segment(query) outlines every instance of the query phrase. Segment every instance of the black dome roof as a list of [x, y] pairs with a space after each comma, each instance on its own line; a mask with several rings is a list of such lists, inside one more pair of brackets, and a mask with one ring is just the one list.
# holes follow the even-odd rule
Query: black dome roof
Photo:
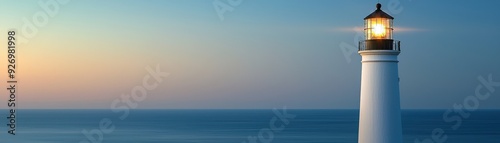
[[377, 3], [376, 8], [377, 6], [377, 10], [376, 10], [372, 13], [363, 19], [367, 20], [365, 19], [376, 18], [383, 18], [394, 19], [394, 18], [380, 9], [381, 8], [381, 4], [379, 3]]

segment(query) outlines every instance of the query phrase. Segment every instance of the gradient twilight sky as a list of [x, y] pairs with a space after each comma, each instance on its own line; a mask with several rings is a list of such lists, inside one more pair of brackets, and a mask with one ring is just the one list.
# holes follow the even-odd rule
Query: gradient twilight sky
[[[356, 34], [363, 25], [363, 18], [375, 10], [376, 0], [355, 1], [351, 0], [245, 0], [232, 11], [224, 14], [224, 21], [220, 20], [212, 4], [214, 0], [74, 0], [59, 7], [59, 11], [47, 21], [29, 41], [18, 46], [18, 100], [19, 108], [109, 108], [112, 101], [122, 94], [128, 94], [134, 86], [142, 84], [142, 78], [148, 74], [144, 67], [160, 64], [161, 70], [171, 74], [157, 89], [148, 93], [147, 99], [139, 103], [139, 108], [269, 108], [286, 106], [290, 108], [358, 108], [361, 70], [360, 56], [356, 52], [344, 54], [340, 45], [345, 44], [355, 46], [355, 41], [363, 39]], [[474, 95], [479, 76], [493, 75], [494, 81], [500, 81], [500, 45], [498, 41], [500, 30], [500, 22], [498, 8], [500, 1], [467, 1], [401, 0], [380, 0], [383, 10], [395, 17], [394, 23], [396, 28], [394, 38], [402, 41], [402, 52], [399, 65], [402, 108], [452, 108], [454, 103], [462, 103], [467, 96]], [[0, 7], [2, 34], [0, 38], [6, 39], [8, 29], [17, 29], [20, 36], [26, 36], [21, 33], [25, 17], [29, 22], [36, 13], [44, 11], [37, 0], [17, 1], [4, 1]], [[500, 108], [500, 87], [496, 87], [497, 91], [489, 99], [480, 101], [480, 108]], [[3, 82], [7, 79], [7, 72], [1, 72]], [[7, 101], [6, 89], [0, 99]], [[7, 60], [0, 60], [6, 70]], [[7, 59], [5, 50], [0, 58]], [[397, 4], [389, 8], [389, 3]]]

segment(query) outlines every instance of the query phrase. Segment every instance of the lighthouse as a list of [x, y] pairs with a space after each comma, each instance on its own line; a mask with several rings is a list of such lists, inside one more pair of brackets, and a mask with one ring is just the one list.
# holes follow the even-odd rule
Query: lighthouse
[[358, 52], [362, 57], [361, 61], [362, 65], [360, 99], [359, 132], [358, 137], [358, 143], [402, 143], [402, 131], [400, 105], [399, 76], [398, 73], [398, 56], [400, 53], [400, 41], [393, 40], [393, 17], [381, 10], [382, 5], [378, 3], [374, 12], [364, 18], [364, 26], [365, 40], [360, 41]]

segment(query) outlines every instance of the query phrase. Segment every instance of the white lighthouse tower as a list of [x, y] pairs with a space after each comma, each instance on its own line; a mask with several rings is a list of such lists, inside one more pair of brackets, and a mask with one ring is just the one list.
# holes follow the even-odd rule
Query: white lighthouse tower
[[402, 131], [400, 107], [399, 77], [398, 74], [398, 56], [400, 53], [400, 42], [392, 39], [393, 25], [393, 17], [381, 10], [381, 4], [378, 2], [376, 10], [365, 18], [364, 30], [365, 34], [365, 40], [359, 42], [359, 47], [358, 52], [362, 57], [362, 73], [361, 77], [360, 108], [359, 131], [358, 140], [359, 143], [402, 143]]

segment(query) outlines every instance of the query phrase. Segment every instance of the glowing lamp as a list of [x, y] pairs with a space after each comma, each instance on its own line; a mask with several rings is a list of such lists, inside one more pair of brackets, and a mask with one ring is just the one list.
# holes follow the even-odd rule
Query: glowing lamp
[[372, 13], [366, 17], [365, 18], [365, 26], [364, 24], [365, 36], [366, 40], [377, 39], [392, 39], [393, 25], [393, 20], [394, 18], [381, 10], [381, 4], [377, 4], [377, 10]]
[[364, 24], [365, 40], [360, 42], [360, 51], [363, 50], [399, 50], [399, 41], [392, 40], [393, 30], [393, 17], [381, 10], [381, 4], [377, 4], [376, 7], [377, 9], [371, 14], [364, 18]]

